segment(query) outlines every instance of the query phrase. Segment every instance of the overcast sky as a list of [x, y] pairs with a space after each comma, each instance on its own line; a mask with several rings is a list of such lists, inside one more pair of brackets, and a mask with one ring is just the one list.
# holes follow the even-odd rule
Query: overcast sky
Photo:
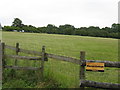
[[14, 19], [15, 18], [19, 18], [22, 20], [23, 24], [36, 26], [38, 27], [45, 26], [48, 24], [53, 24], [57, 26], [66, 24], [70, 24], [75, 26], [76, 27], [81, 27], [96, 26], [103, 27], [107, 26], [110, 27], [113, 23], [117, 23], [118, 21], [118, 1], [120, 0], [0, 0], [0, 22], [2, 26], [7, 25], [11, 25]]

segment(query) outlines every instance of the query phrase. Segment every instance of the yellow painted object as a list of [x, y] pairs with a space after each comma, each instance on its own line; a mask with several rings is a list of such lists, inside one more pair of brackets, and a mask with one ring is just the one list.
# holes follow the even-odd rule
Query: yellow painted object
[[86, 71], [99, 71], [104, 72], [104, 63], [92, 62], [86, 62]]

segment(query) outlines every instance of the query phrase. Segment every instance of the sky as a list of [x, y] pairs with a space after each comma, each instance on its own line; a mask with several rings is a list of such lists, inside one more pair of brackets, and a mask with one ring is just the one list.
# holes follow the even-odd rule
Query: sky
[[52, 24], [56, 26], [68, 24], [73, 25], [77, 28], [81, 27], [98, 26], [102, 28], [103, 27], [112, 27], [110, 26], [114, 23], [118, 23], [118, 4], [119, 0], [0, 0], [0, 22], [2, 26], [11, 25], [14, 20], [14, 18], [18, 18], [22, 20], [23, 24], [28, 25], [32, 25], [38, 27], [47, 26], [48, 24]]

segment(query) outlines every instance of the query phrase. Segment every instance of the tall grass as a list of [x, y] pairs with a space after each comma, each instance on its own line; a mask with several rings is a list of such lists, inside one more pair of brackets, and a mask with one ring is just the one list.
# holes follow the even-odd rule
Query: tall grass
[[[71, 57], [78, 58], [79, 60], [80, 55], [80, 51], [86, 51], [86, 59], [93, 60], [103, 60], [114, 61], [118, 61], [118, 39], [106, 38], [102, 38], [79, 36], [60, 35], [48, 34], [30, 33], [9, 32], [3, 32], [3, 41], [8, 45], [14, 45], [15, 47], [15, 43], [18, 42], [20, 43], [20, 47], [23, 48], [30, 50], [42, 51], [41, 50], [41, 48], [44, 44], [46, 47], [46, 51], [47, 53], [51, 53], [59, 55], [69, 56]], [[68, 88], [73, 88], [78, 87], [79, 83], [79, 65], [76, 65], [71, 63], [60, 61], [58, 61], [53, 59], [49, 59], [48, 62], [45, 62], [45, 66], [44, 77], [56, 81], [60, 88], [61, 87]], [[120, 71], [116, 68], [105, 68], [105, 72], [86, 72], [86, 78], [89, 80], [91, 80], [103, 82], [107, 82], [118, 83], [118, 71]], [[31, 66], [38, 65], [37, 62], [30, 62], [26, 61], [26, 63], [23, 61], [18, 63], [21, 65], [27, 65]], [[36, 86], [34, 85], [30, 87], [39, 87], [41, 84], [38, 83]], [[5, 84], [10, 82], [6, 80]], [[25, 87], [26, 87], [30, 85], [26, 85]]]

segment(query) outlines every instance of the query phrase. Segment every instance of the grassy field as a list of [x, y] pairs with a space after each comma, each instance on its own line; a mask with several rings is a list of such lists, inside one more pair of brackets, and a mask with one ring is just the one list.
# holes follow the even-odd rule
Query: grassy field
[[[32, 50], [41, 51], [41, 48], [44, 44], [46, 47], [46, 51], [47, 53], [51, 53], [59, 55], [69, 56], [71, 57], [78, 58], [79, 60], [80, 55], [80, 51], [86, 51], [86, 59], [91, 60], [103, 60], [114, 61], [118, 61], [118, 39], [104, 38], [88, 37], [82, 36], [62, 35], [49, 34], [29, 33], [9, 32], [3, 32], [3, 42], [4, 42], [8, 45], [16, 46], [15, 45], [15, 43], [18, 42], [20, 43], [20, 47], [25, 49]], [[28, 80], [24, 80], [24, 78], [21, 78], [20, 80], [21, 73], [17, 76], [19, 76], [19, 79], [15, 79], [14, 81], [10, 79], [5, 81], [4, 82], [3, 86], [4, 88], [9, 87], [25, 87], [29, 88], [38, 87], [54, 87], [71, 88], [78, 87], [79, 83], [79, 66], [71, 63], [49, 59], [49, 61], [45, 63], [45, 70], [44, 75], [47, 81], [48, 79], [49, 81], [49, 83], [41, 83], [43, 84], [36, 82], [38, 83], [34, 85], [31, 83], [34, 83], [36, 79], [35, 78], [31, 80], [30, 77]], [[88, 80], [92, 80], [96, 81], [105, 82], [119, 83], [118, 80], [118, 71], [120, 71], [116, 68], [105, 68], [105, 72], [86, 72], [86, 77]], [[27, 62], [22, 62], [21, 65], [31, 65], [31, 63]], [[7, 72], [5, 73], [6, 77], [10, 77], [7, 75], [9, 71], [10, 70], [7, 70], [3, 72]], [[38, 64], [33, 62], [32, 62], [33, 65]], [[32, 82], [29, 84], [28, 85], [30, 79]], [[17, 74], [19, 73], [17, 70]], [[26, 73], [30, 73], [32, 72], [28, 72]], [[23, 71], [24, 73], [26, 72], [24, 71]], [[35, 75], [33, 74], [32, 74], [33, 76]], [[17, 82], [18, 85], [16, 85]], [[21, 86], [19, 86], [20, 83]], [[13, 83], [12, 85], [10, 84]], [[50, 84], [53, 83], [55, 84]]]

